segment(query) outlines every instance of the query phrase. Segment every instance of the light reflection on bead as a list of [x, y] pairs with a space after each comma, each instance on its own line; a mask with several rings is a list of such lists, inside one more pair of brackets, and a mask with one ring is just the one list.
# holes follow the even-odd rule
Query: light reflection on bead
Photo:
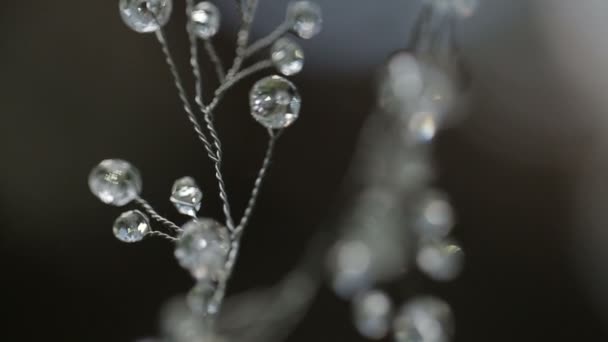
[[131, 210], [120, 215], [115, 221], [113, 227], [113, 232], [116, 238], [123, 242], [132, 243], [141, 241], [151, 230], [149, 221], [146, 215], [137, 210]]
[[389, 330], [390, 326], [390, 320], [392, 312], [392, 303], [390, 299], [384, 292], [376, 290], [371, 290], [363, 293], [355, 297], [353, 304], [354, 318], [356, 327], [361, 335], [371, 339], [381, 339], [385, 337]]
[[203, 218], [192, 220], [182, 226], [183, 230], [176, 243], [175, 255], [181, 266], [190, 271], [193, 277], [199, 280], [206, 279], [217, 281], [223, 277], [225, 263], [230, 247], [230, 242], [229, 233], [226, 227], [211, 219]]
[[441, 300], [433, 297], [418, 297], [406, 303], [402, 308], [395, 319], [393, 325], [395, 342], [449, 342], [453, 333], [453, 315], [451, 309], [448, 304]]
[[280, 76], [275, 75], [264, 78], [258, 81], [253, 87], [250, 93], [250, 101], [251, 113], [255, 120], [264, 126], [271, 129], [278, 129], [287, 127], [294, 123], [297, 118], [298, 118], [301, 104], [301, 99], [295, 86], [288, 80]]
[[438, 238], [447, 236], [451, 231], [454, 225], [454, 216], [452, 208], [446, 196], [440, 192], [432, 190], [426, 193], [421, 200], [417, 210], [417, 218], [415, 222], [414, 227], [417, 233], [422, 236]]
[[175, 181], [175, 182], [172, 188], [172, 193], [170, 200], [181, 214], [187, 215], [195, 218], [200, 209], [203, 196], [202, 192], [197, 185], [194, 179], [190, 177], [184, 177]]
[[458, 277], [462, 270], [464, 263], [464, 254], [462, 248], [456, 243], [448, 239], [439, 240], [437, 239], [429, 239], [421, 242], [416, 259], [418, 267], [431, 278], [438, 281], [450, 281]]
[[281, 38], [274, 43], [271, 50], [271, 58], [275, 66], [283, 75], [288, 76], [294, 75], [298, 73], [302, 70], [304, 63], [304, 53], [302, 48], [294, 41], [288, 38]]
[[218, 8], [214, 4], [204, 1], [197, 4], [194, 8], [191, 14], [191, 20], [194, 32], [200, 39], [208, 39], [216, 35], [219, 30], [221, 17]]
[[289, 4], [287, 17], [289, 21], [293, 25], [292, 28], [298, 36], [304, 39], [309, 39], [317, 35], [321, 31], [322, 25], [322, 15], [321, 8], [315, 3], [308, 1], [298, 1]]
[[96, 196], [104, 203], [116, 206], [124, 206], [139, 196], [142, 189], [142, 181], [139, 171], [132, 165], [126, 161], [118, 159], [108, 159], [103, 161], [93, 168], [89, 175], [88, 182], [91, 192]]
[[157, 31], [169, 21], [172, 10], [172, 0], [120, 0], [119, 7], [122, 19], [129, 27], [137, 32], [144, 33]]

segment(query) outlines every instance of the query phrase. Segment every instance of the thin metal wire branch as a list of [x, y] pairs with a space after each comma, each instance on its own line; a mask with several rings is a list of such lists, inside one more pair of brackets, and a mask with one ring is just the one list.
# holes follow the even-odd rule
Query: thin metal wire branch
[[258, 40], [253, 43], [245, 50], [244, 54], [244, 58], [249, 57], [257, 52], [262, 49], [268, 47], [290, 30], [291, 26], [289, 21], [284, 21], [274, 30], [266, 36]]
[[280, 134], [274, 134], [276, 133], [269, 129], [269, 140], [265, 156], [263, 160], [262, 165], [259, 171], [252, 190], [250, 197], [243, 215], [235, 231], [236, 236], [240, 235], [247, 225], [249, 221], [258, 198], [262, 183], [267, 173], [273, 154], [275, 145], [278, 138]]
[[216, 157], [211, 144], [208, 140], [194, 113], [181, 79], [178, 70], [171, 53], [165, 36], [163, 30], [161, 29], [156, 31], [156, 36], [161, 46], [171, 73], [174, 79], [174, 84], [178, 91], [178, 95], [182, 103], [187, 116], [193, 127], [199, 139], [203, 144], [209, 157], [214, 161]]
[[173, 231], [177, 232], [181, 232], [183, 230], [179, 226], [159, 214], [145, 199], [139, 197], [134, 200], [145, 212], [149, 214], [151, 218]]
[[224, 67], [211, 40], [207, 39], [205, 40], [204, 41], [204, 46], [209, 56], [209, 57], [215, 68], [216, 73], [219, 81], [222, 82], [225, 80], [225, 72]]

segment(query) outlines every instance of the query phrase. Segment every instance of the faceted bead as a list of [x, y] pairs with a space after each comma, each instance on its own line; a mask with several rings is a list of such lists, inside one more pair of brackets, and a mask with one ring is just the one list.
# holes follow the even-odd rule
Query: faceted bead
[[197, 36], [202, 39], [208, 39], [216, 35], [220, 27], [220, 18], [221, 20], [220, 12], [215, 5], [206, 1], [204, 1], [197, 4], [193, 9], [191, 16], [191, 21], [193, 26], [193, 30], [196, 35]]
[[219, 306], [214, 297], [217, 289], [217, 282], [209, 279], [202, 279], [191, 289], [186, 298], [187, 304], [193, 312], [204, 315], [217, 313]]
[[203, 194], [201, 190], [198, 187], [194, 179], [190, 177], [184, 177], [175, 181], [175, 182], [172, 188], [172, 194], [170, 199], [180, 213], [186, 215], [196, 218], [198, 210], [200, 210]]
[[119, 7], [122, 19], [129, 27], [137, 32], [144, 33], [157, 31], [169, 21], [173, 5], [172, 0], [120, 0]]
[[183, 230], [176, 244], [175, 255], [181, 266], [190, 271], [193, 277], [199, 280], [204, 279], [208, 279], [216, 281], [223, 277], [225, 264], [230, 248], [230, 240], [229, 233], [226, 227], [211, 219], [203, 218], [199, 218], [188, 222], [183, 226]]
[[113, 232], [116, 238], [123, 242], [132, 243], [141, 241], [151, 230], [149, 221], [146, 215], [137, 210], [131, 210], [120, 215], [115, 221], [113, 227]]
[[414, 223], [414, 227], [417, 233], [421, 236], [435, 238], [445, 237], [450, 233], [454, 225], [454, 216], [452, 208], [446, 196], [440, 192], [436, 191], [430, 191], [423, 196], [417, 210], [417, 217]]
[[390, 328], [390, 322], [392, 311], [392, 303], [390, 299], [383, 291], [373, 290], [362, 293], [356, 297], [353, 304], [355, 324], [360, 334], [370, 339], [381, 339], [385, 337]]
[[292, 28], [298, 36], [304, 39], [309, 39], [320, 33], [322, 26], [322, 15], [321, 8], [315, 3], [308, 1], [296, 1], [298, 2], [291, 3], [288, 8], [288, 21], [293, 24]]
[[301, 98], [295, 86], [288, 80], [280, 76], [275, 75], [261, 79], [255, 84], [250, 93], [250, 102], [251, 112], [254, 119], [264, 126], [271, 129], [278, 129], [290, 126], [298, 117], [301, 104]]
[[302, 48], [294, 41], [288, 38], [281, 38], [275, 42], [271, 50], [271, 58], [275, 66], [283, 75], [288, 76], [294, 75], [298, 73], [302, 70], [304, 62], [304, 53]]
[[453, 330], [453, 315], [451, 309], [448, 304], [441, 300], [433, 297], [418, 297], [405, 304], [395, 319], [393, 328], [396, 342], [446, 342], [450, 341]]
[[104, 203], [116, 206], [124, 206], [139, 196], [142, 189], [142, 181], [139, 171], [129, 163], [123, 160], [115, 159], [109, 159], [103, 161], [94, 168], [90, 173], [88, 181], [90, 189], [94, 195], [98, 197]]
[[462, 248], [456, 243], [448, 239], [429, 239], [421, 241], [416, 259], [419, 269], [433, 279], [439, 281], [449, 281], [455, 279], [461, 273], [464, 263], [464, 254]]

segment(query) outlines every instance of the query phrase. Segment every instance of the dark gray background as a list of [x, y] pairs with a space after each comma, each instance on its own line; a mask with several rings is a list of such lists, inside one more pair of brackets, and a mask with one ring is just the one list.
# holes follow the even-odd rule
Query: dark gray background
[[[169, 243], [151, 240], [135, 245], [121, 244], [112, 237], [110, 226], [121, 210], [101, 205], [89, 192], [85, 181], [90, 168], [103, 158], [118, 157], [132, 161], [144, 173], [144, 194], [161, 212], [177, 219], [167, 197], [174, 178], [195, 174], [207, 193], [203, 214], [221, 218], [210, 166], [185, 119], [154, 37], [130, 32], [119, 19], [116, 1], [4, 1], [0, 9], [0, 232], [2, 341], [125, 341], [155, 332], [158, 309], [165, 299], [192, 286], [188, 275], [175, 264]], [[473, 77], [473, 97], [470, 116], [461, 125], [442, 134], [436, 149], [441, 182], [453, 200], [459, 219], [456, 235], [467, 250], [467, 269], [454, 284], [424, 287], [421, 291], [440, 294], [453, 304], [457, 315], [457, 341], [601, 341], [608, 338], [604, 327], [608, 312], [605, 217], [607, 163], [603, 155], [608, 77], [608, 46], [605, 39], [608, 5], [601, 1], [513, 1], [483, 0], [479, 13], [459, 27], [459, 37]], [[304, 42], [308, 59], [304, 74], [295, 77], [305, 103], [300, 121], [284, 135], [245, 242], [232, 289], [236, 291], [274, 282], [293, 265], [309, 237], [335, 213], [343, 180], [361, 124], [374, 104], [374, 71], [394, 49], [403, 47], [418, 4], [412, 0], [324, 0], [325, 30], [317, 39]], [[250, 119], [245, 98], [253, 78], [223, 102], [218, 120], [226, 151], [225, 174], [236, 212], [242, 210], [264, 147], [264, 131]], [[357, 341], [347, 306], [325, 289], [308, 317], [289, 341]], [[255, 33], [259, 36], [280, 22], [286, 1], [263, 0]], [[183, 4], [178, 1], [168, 35], [182, 66], [186, 66], [187, 54], [183, 29]], [[217, 43], [227, 61], [234, 38], [234, 14], [229, 15]], [[225, 0], [224, 13], [232, 12], [231, 1]]]

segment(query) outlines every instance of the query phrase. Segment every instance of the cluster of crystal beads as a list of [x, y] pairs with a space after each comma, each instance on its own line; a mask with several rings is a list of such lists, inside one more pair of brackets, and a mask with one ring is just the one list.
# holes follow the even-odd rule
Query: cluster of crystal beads
[[149, 221], [146, 215], [137, 210], [131, 210], [120, 215], [115, 221], [113, 225], [113, 232], [116, 238], [123, 242], [132, 243], [141, 241], [151, 230]]
[[220, 26], [220, 21], [221, 19], [220, 12], [215, 5], [207, 1], [197, 3], [190, 15], [191, 25], [192, 23], [192, 29], [196, 36], [202, 39], [208, 39], [214, 36], [218, 33]]
[[191, 272], [193, 277], [199, 280], [208, 279], [216, 281], [222, 279], [225, 269], [225, 264], [230, 248], [230, 238], [228, 229], [216, 221], [208, 218], [200, 218], [189, 221], [182, 227], [183, 231], [180, 235], [176, 244], [175, 255], [180, 265]]
[[386, 336], [391, 326], [392, 304], [391, 300], [384, 292], [377, 290], [373, 290], [362, 293], [355, 298], [353, 302], [353, 309], [355, 325], [360, 334], [371, 339], [381, 339]]
[[288, 38], [281, 38], [274, 43], [271, 49], [271, 58], [275, 66], [283, 75], [288, 76], [294, 75], [298, 73], [302, 70], [304, 63], [304, 53], [299, 44]]
[[288, 8], [288, 20], [292, 25], [293, 31], [300, 37], [304, 39], [310, 39], [317, 35], [322, 30], [322, 15], [320, 7], [315, 3], [308, 1], [298, 1], [290, 4]]
[[173, 184], [170, 200], [181, 214], [187, 215], [196, 218], [197, 216], [197, 212], [200, 210], [203, 194], [192, 177], [184, 177], [175, 181], [174, 186]]
[[301, 104], [301, 98], [294, 84], [280, 76], [275, 75], [261, 79], [255, 84], [250, 93], [250, 104], [252, 117], [265, 127], [271, 129], [280, 129], [290, 126], [298, 118]]
[[124, 206], [138, 197], [142, 189], [142, 182], [140, 174], [138, 170], [128, 162], [120, 159], [109, 159], [103, 161], [93, 168], [89, 175], [88, 182], [91, 192], [100, 199], [104, 203], [116, 206]]
[[395, 342], [448, 342], [453, 334], [453, 315], [451, 309], [448, 304], [439, 299], [432, 297], [418, 297], [406, 303], [400, 310], [393, 324]]
[[163, 26], [167, 24], [170, 18], [173, 4], [171, 0], [120, 0], [119, 5], [120, 13], [123, 20], [130, 28], [137, 32], [144, 33], [153, 32], [158, 30]]

